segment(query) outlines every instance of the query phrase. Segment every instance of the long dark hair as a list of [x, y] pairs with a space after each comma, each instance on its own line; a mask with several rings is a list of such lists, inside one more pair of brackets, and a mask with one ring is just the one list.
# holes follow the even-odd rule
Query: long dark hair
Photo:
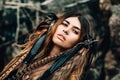
[[[89, 26], [90, 28], [89, 23], [85, 17], [79, 13], [73, 13], [69, 12], [67, 13], [66, 13], [62, 16], [60, 16], [51, 28], [51, 29], [48, 33], [43, 45], [44, 45], [41, 50], [41, 53], [36, 56], [40, 57], [43, 53], [43, 55], [49, 55], [49, 53], [51, 49], [49, 48], [52, 48], [53, 42], [52, 43], [52, 38], [59, 24], [60, 25], [66, 18], [71, 17], [78, 17], [79, 21], [80, 21], [81, 25], [82, 28], [80, 32], [81, 32], [80, 35], [81, 33], [80, 38], [79, 42], [80, 41], [84, 41], [85, 37], [89, 32]], [[42, 24], [38, 26], [38, 29], [42, 28], [40, 27], [43, 26], [43, 23], [40, 23]], [[48, 26], [51, 24], [49, 23], [47, 26]]]
[[[38, 54], [35, 56], [33, 60], [36, 59], [41, 58], [45, 56], [49, 55], [50, 49], [52, 47], [53, 41], [52, 43], [52, 38], [56, 30], [56, 29], [58, 26], [59, 25], [67, 18], [70, 17], [78, 17], [78, 18], [80, 21], [82, 27], [81, 32], [80, 42], [84, 41], [86, 38], [85, 38], [88, 33], [89, 35], [89, 26], [90, 28], [89, 24], [89, 20], [88, 22], [87, 19], [82, 15], [78, 13], [77, 13], [70, 12], [66, 13], [62, 16], [58, 18], [56, 22], [54, 24], [49, 31], [48, 33], [47, 30], [48, 32], [47, 28], [47, 26], [48, 28], [51, 23], [52, 22], [44, 22], [46, 21], [41, 22], [39, 26], [37, 28], [37, 30], [36, 30], [32, 33], [28, 39], [28, 40], [24, 46], [24, 49], [20, 52], [23, 54], [20, 54], [11, 61], [4, 69], [0, 74], [0, 75], [4, 75], [4, 73], [5, 73], [12, 67], [10, 66], [15, 66], [9, 71], [11, 71], [17, 68], [18, 66], [19, 65], [20, 65], [24, 57], [22, 56], [26, 56], [31, 48], [32, 48], [33, 44], [45, 33], [47, 32], [47, 34], [46, 38], [42, 46], [43, 46], [40, 50]], [[84, 63], [84, 64], [83, 66], [81, 64], [81, 67], [84, 67], [84, 66], [86, 63]], [[80, 71], [81, 74], [82, 69], [77, 71]], [[83, 59], [85, 59], [85, 60], [86, 62], [86, 60], [85, 56]], [[6, 75], [7, 76], [10, 72]], [[79, 74], [79, 73], [77, 74], [78, 76]], [[17, 62], [17, 66], [16, 64]], [[22, 60], [19, 60], [20, 59]]]

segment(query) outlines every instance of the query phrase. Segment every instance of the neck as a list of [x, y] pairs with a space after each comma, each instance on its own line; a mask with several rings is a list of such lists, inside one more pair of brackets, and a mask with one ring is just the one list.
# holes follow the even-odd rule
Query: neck
[[58, 47], [59, 46], [54, 45], [50, 53], [50, 55], [54, 55], [61, 54], [59, 53], [63, 51], [64, 50]]

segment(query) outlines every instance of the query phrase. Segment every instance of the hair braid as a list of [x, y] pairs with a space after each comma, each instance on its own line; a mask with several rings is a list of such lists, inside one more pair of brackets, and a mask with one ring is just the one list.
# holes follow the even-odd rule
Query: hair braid
[[54, 60], [59, 56], [62, 54], [56, 54], [58, 55], [50, 56], [46, 57], [41, 60], [35, 61], [32, 65], [31, 63], [28, 67], [26, 64], [22, 64], [20, 68], [19, 68], [17, 73], [11, 77], [13, 78], [11, 79], [19, 79], [25, 74], [23, 73], [29, 72], [33, 71], [32, 70], [37, 68], [50, 62]]

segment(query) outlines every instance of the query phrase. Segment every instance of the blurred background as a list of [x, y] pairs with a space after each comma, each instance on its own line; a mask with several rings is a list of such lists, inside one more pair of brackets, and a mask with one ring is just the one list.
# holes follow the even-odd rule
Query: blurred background
[[91, 32], [98, 41], [98, 45], [97, 54], [95, 61], [95, 62], [85, 74], [87, 74], [88, 79], [86, 80], [120, 80], [120, 0], [0, 0], [0, 72], [6, 64], [16, 55], [20, 53], [21, 48], [18, 47], [14, 44], [22, 44], [24, 43], [27, 36], [34, 31], [39, 23], [42, 19], [44, 14], [51, 13], [56, 13], [58, 16], [64, 13], [69, 11], [74, 12], [79, 12], [83, 14], [89, 14], [88, 17], [92, 20], [94, 21], [94, 25], [91, 28]]

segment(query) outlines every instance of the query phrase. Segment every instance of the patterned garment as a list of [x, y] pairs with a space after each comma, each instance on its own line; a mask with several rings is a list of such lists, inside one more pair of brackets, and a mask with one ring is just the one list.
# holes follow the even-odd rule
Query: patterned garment
[[[44, 80], [60, 80], [67, 79], [70, 74], [76, 69], [77, 69], [79, 64], [80, 64], [81, 60], [80, 62], [81, 58], [81, 55], [77, 54], [68, 61], [61, 67], [58, 69], [48, 77]], [[44, 73], [51, 65], [51, 63], [48, 67], [47, 65], [47, 68], [43, 69], [40, 68], [42, 67], [39, 67], [29, 72], [28, 72], [25, 74], [24, 75], [22, 78], [22, 80], [37, 80], [38, 79], [39, 80], [39, 77], [41, 77], [43, 73], [44, 75]], [[79, 76], [78, 79], [79, 80]]]
[[[68, 79], [68, 77], [73, 71], [79, 67], [78, 65], [79, 65], [81, 61], [80, 62], [81, 58], [81, 55], [77, 54], [68, 61], [61, 67], [53, 73], [51, 79], [49, 80], [57, 80]], [[79, 80], [79, 77], [78, 78]]]
[[[44, 75], [42, 74], [44, 74], [46, 70], [48, 70], [50, 66], [52, 66], [53, 63], [58, 56], [60, 56], [60, 53], [59, 55], [51, 56], [46, 57], [40, 60], [35, 60], [37, 61], [32, 62], [28, 65], [24, 65], [24, 64], [22, 65], [17, 69], [11, 72], [4, 80], [41, 80], [40, 77]], [[83, 63], [86, 63], [85, 58], [89, 50], [85, 49], [86, 50], [81, 50], [71, 58], [68, 60], [60, 67], [53, 73], [52, 73], [45, 79], [43, 80], [67, 80], [65, 79], [69, 80], [73, 80], [71, 79], [67, 79], [69, 78], [74, 75], [71, 75], [71, 73], [75, 72], [79, 67], [80, 69], [82, 64], [83, 66]], [[76, 78], [76, 80], [79, 80], [80, 76], [79, 74]], [[85, 52], [85, 56], [84, 54]]]

